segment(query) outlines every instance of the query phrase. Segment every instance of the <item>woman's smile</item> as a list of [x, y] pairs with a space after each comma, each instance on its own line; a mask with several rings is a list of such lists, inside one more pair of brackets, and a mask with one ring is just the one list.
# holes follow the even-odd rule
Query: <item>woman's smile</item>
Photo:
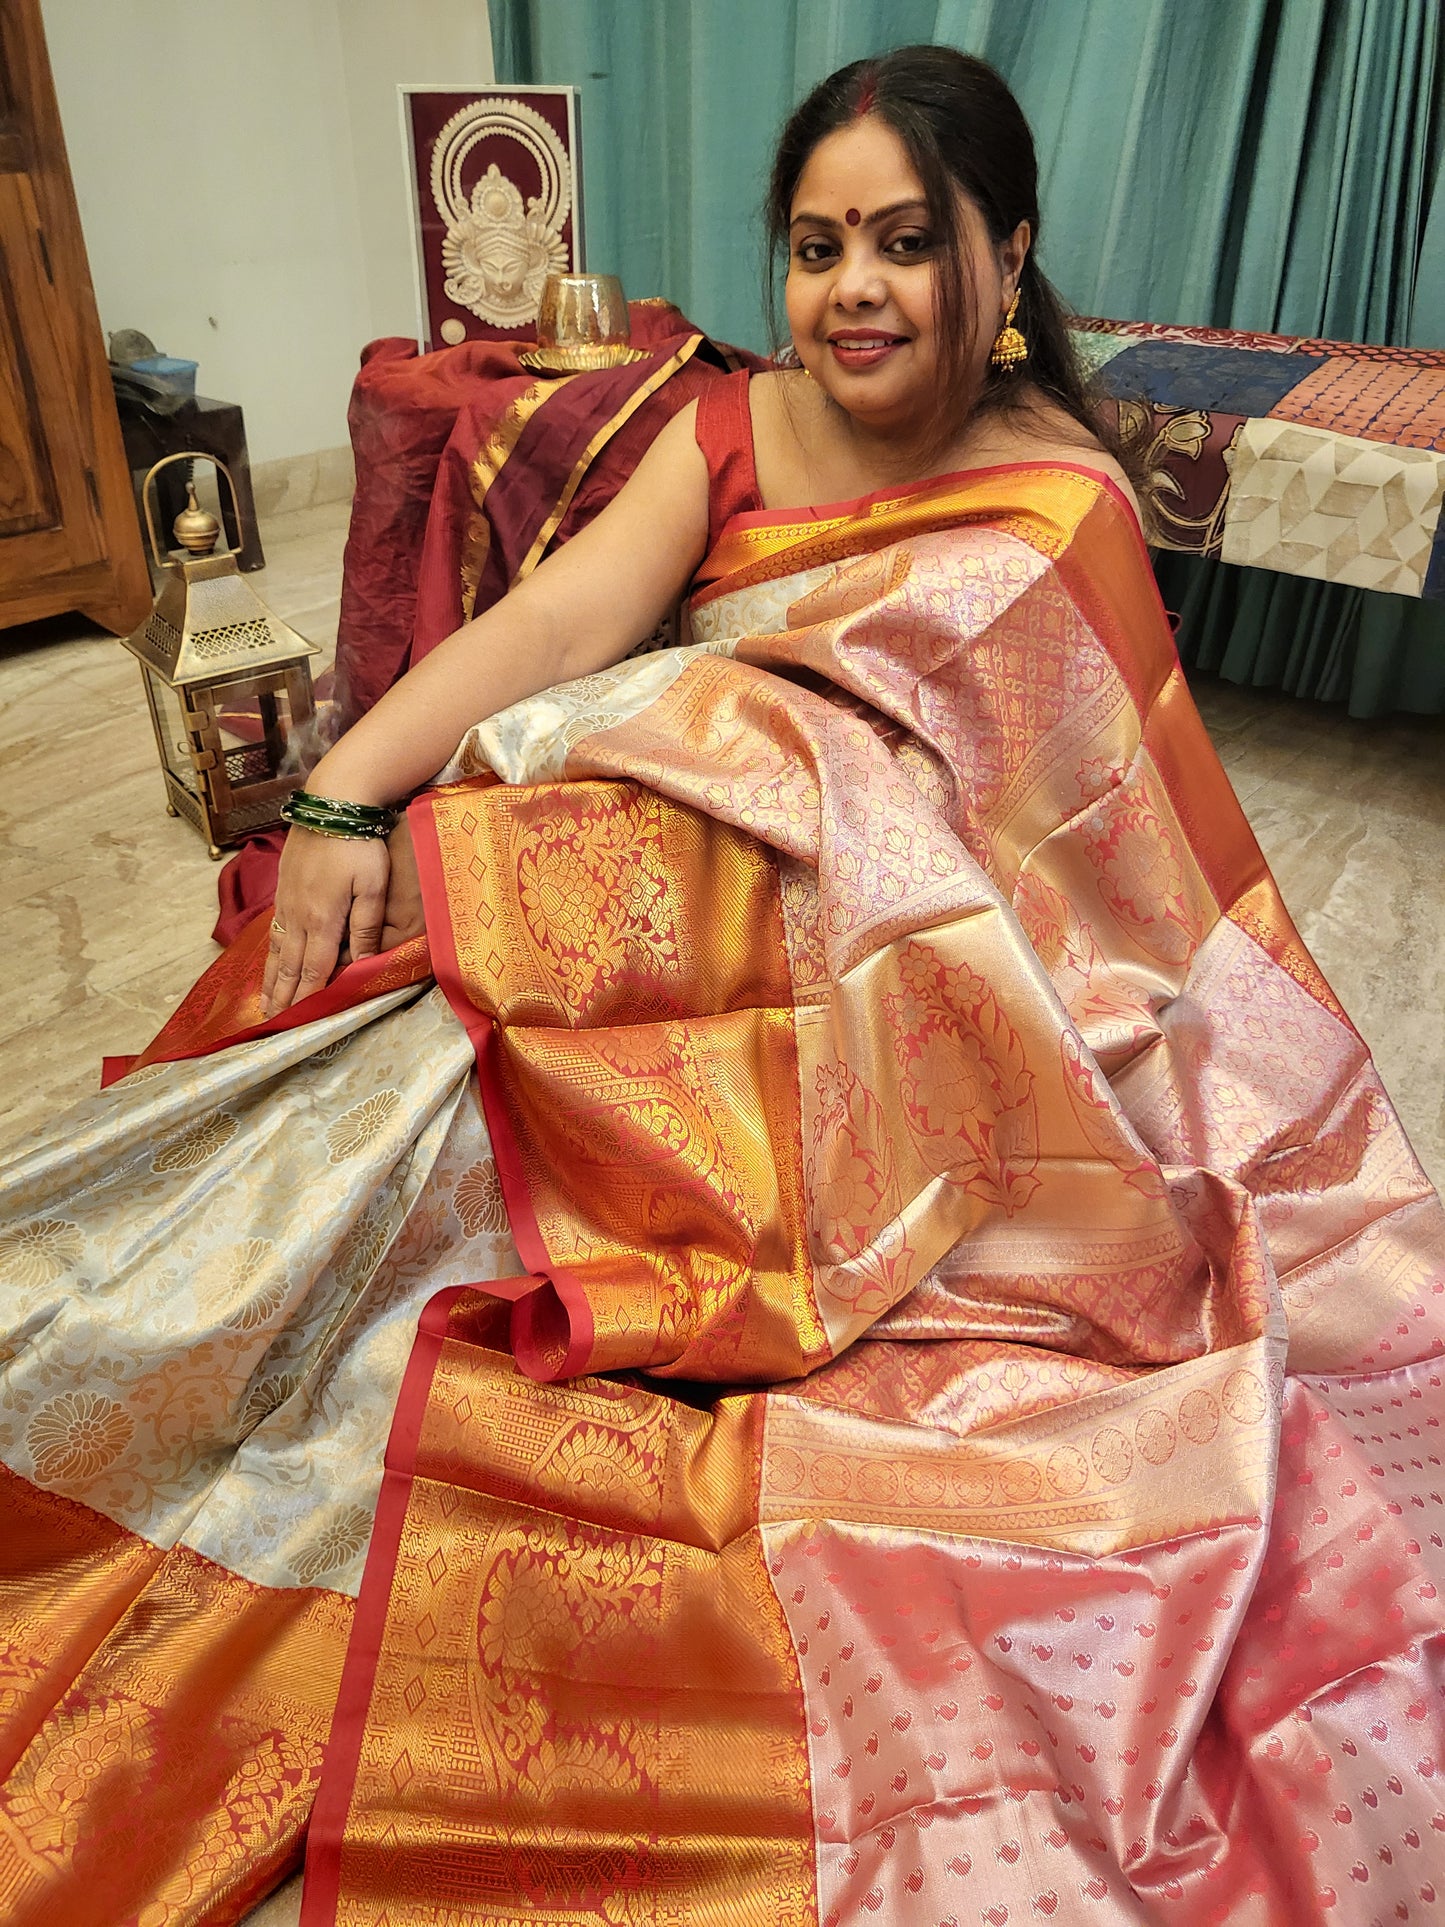
[[826, 337], [834, 359], [841, 368], [856, 372], [878, 367], [909, 345], [908, 337], [875, 329], [856, 328], [835, 330]]

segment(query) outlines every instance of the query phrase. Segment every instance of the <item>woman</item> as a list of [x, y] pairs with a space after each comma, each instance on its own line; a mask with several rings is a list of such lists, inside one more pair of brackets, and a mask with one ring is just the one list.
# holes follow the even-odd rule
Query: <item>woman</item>
[[[615, 503], [501, 604], [432, 655], [317, 766], [287, 849], [265, 967], [239, 944], [186, 1021], [253, 1041], [187, 1064], [175, 1038], [22, 1179], [8, 1259], [25, 1288], [0, 1422], [17, 1517], [5, 1893], [13, 1919], [232, 1919], [294, 1856], [330, 1735], [310, 1836], [304, 1920], [1316, 1919], [1361, 1891], [1372, 1917], [1431, 1905], [1439, 1756], [1441, 1216], [1357, 1039], [1300, 945], [1187, 700], [1121, 472], [1094, 435], [1032, 247], [1038, 223], [1028, 130], [996, 75], [947, 49], [909, 49], [841, 71], [784, 130], [770, 204], [789, 241], [787, 316], [802, 370], [723, 385], [668, 427]], [[691, 646], [622, 660], [688, 583]], [[391, 809], [451, 755], [443, 781], [387, 854]], [[419, 891], [439, 993], [415, 993], [415, 929]]]
[[[1030, 258], [1039, 220], [1029, 133], [1006, 90], [988, 90], [946, 49], [897, 53], [882, 65], [883, 110], [871, 111], [857, 68], [826, 81], [796, 114], [781, 144], [769, 200], [773, 242], [788, 251], [787, 322], [800, 369], [747, 382], [759, 498], [747, 506], [775, 509], [857, 499], [876, 490], [991, 462], [1085, 458], [1133, 497], [1117, 459], [1100, 447], [1054, 294]], [[374, 807], [405, 799], [441, 769], [467, 725], [535, 692], [614, 665], [655, 629], [692, 581], [710, 545], [708, 460], [698, 442], [696, 402], [674, 417], [608, 510], [510, 595], [419, 664], [311, 773], [309, 792]], [[290, 839], [278, 891], [266, 997], [278, 1009], [327, 982], [345, 940], [355, 956], [375, 952], [385, 926], [388, 856], [375, 842], [336, 843], [306, 832]], [[1023, 294], [1033, 353], [1018, 376], [1005, 363], [990, 382], [990, 352]], [[419, 928], [415, 891], [397, 890], [393, 929]]]

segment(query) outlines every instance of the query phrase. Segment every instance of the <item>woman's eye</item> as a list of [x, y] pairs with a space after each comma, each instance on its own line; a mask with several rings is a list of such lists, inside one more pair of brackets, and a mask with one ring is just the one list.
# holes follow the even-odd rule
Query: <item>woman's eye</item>
[[932, 248], [932, 237], [925, 231], [910, 229], [891, 238], [888, 244], [888, 251], [902, 258], [914, 258], [930, 252]]
[[837, 251], [833, 243], [819, 239], [803, 241], [796, 249], [796, 258], [803, 266], [817, 266], [834, 258]]

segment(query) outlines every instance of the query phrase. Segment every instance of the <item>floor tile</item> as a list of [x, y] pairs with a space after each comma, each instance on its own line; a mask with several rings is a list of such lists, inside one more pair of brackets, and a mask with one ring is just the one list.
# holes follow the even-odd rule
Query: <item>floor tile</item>
[[[0, 1156], [97, 1084], [102, 1056], [133, 1053], [143, 1047], [217, 951], [208, 936], [216, 915], [217, 865], [191, 824], [167, 814], [158, 757], [137, 664], [117, 640], [74, 616], [0, 632], [0, 891], [6, 904], [2, 956], [7, 994], [0, 1012]], [[350, 505], [329, 502], [270, 522], [262, 529], [269, 567], [248, 577], [270, 608], [324, 650], [313, 662], [314, 676], [328, 666], [334, 650], [343, 548]]]

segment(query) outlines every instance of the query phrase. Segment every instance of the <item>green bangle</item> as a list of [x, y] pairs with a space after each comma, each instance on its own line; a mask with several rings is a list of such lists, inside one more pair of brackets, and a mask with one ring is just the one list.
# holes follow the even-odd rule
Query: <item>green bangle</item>
[[398, 812], [394, 807], [359, 804], [343, 799], [317, 795], [302, 789], [292, 792], [291, 800], [306, 807], [351, 819], [366, 825], [373, 825], [385, 820], [395, 822]]
[[353, 839], [375, 839], [389, 836], [399, 820], [399, 812], [390, 808], [366, 805], [315, 795], [304, 790], [296, 790], [283, 804], [280, 812], [283, 822], [320, 834]]

